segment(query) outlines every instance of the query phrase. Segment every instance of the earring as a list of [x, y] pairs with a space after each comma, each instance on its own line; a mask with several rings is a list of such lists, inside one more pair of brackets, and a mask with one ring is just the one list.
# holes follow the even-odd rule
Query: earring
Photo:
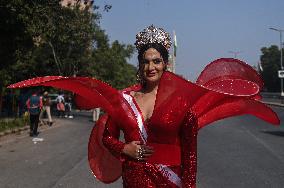
[[139, 72], [137, 72], [136, 77], [137, 82], [141, 82], [141, 78], [140, 77]]

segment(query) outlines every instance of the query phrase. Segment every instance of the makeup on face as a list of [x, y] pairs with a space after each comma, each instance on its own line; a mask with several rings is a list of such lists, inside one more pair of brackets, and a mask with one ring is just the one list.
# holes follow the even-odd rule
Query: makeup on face
[[151, 60], [145, 59], [143, 59], [142, 63], [145, 64], [149, 64], [152, 60], [153, 63], [157, 65], [158, 64], [162, 63], [163, 61], [163, 59], [161, 58], [155, 58]]

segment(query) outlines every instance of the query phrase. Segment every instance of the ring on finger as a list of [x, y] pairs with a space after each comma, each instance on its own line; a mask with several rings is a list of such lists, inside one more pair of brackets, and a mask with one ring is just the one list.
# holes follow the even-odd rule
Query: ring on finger
[[137, 151], [137, 155], [138, 153], [137, 158], [139, 160], [141, 160], [144, 156], [144, 152], [142, 148], [140, 147]]
[[138, 152], [138, 155], [142, 155], [144, 152], [144, 150], [140, 147], [137, 152]]

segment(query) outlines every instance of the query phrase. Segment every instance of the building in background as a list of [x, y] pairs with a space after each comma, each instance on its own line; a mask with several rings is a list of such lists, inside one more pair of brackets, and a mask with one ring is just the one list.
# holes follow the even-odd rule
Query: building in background
[[88, 7], [91, 9], [89, 10], [93, 10], [91, 8], [94, 2], [94, 0], [62, 0], [61, 3], [62, 6], [67, 6], [65, 7], [69, 6], [73, 6], [77, 4], [81, 6], [82, 10], [83, 9], [87, 7]]

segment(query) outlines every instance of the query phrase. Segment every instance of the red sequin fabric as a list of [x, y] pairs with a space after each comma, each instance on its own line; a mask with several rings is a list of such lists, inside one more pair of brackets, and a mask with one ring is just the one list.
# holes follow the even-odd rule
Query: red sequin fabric
[[[141, 162], [128, 161], [123, 164], [123, 172], [122, 176], [123, 180], [123, 187], [126, 188], [130, 188], [134, 187], [141, 188], [171, 188], [177, 188], [177, 186], [168, 181], [153, 164], [142, 162]], [[170, 168], [178, 174], [180, 174], [180, 170], [181, 171], [179, 166], [170, 166]]]
[[[147, 126], [148, 134], [148, 144], [159, 143], [157, 144], [174, 145], [181, 147], [181, 153], [171, 153], [172, 156], [176, 155], [181, 158], [181, 163], [174, 166], [166, 166], [182, 179], [182, 187], [190, 188], [195, 187], [196, 180], [197, 150], [197, 122], [193, 115], [190, 111], [186, 113], [173, 113], [172, 109], [167, 112], [171, 114], [166, 114], [163, 119], [157, 120], [154, 116], [160, 117], [159, 112], [155, 111], [155, 114], [145, 126]], [[118, 140], [119, 134], [119, 127], [114, 122], [108, 121], [103, 138], [103, 143], [116, 158], [122, 161], [122, 175], [124, 187], [130, 188], [135, 187], [139, 188], [150, 187], [179, 187], [173, 183], [165, 176], [162, 173], [158, 168], [155, 163], [144, 162], [140, 162], [134, 159], [129, 158], [121, 154], [124, 144], [124, 143]], [[137, 129], [136, 134], [132, 134], [133, 138], [128, 138], [131, 139], [124, 142], [129, 142], [133, 140], [141, 140]], [[126, 126], [123, 130], [124, 134], [128, 134], [131, 133], [131, 129], [129, 130]], [[174, 101], [173, 99], [172, 103], [178, 104], [186, 102], [184, 100]], [[159, 151], [162, 153], [154, 154], [159, 156], [162, 158], [165, 152]], [[183, 103], [184, 108], [188, 106]], [[176, 118], [178, 114], [178, 118]]]

